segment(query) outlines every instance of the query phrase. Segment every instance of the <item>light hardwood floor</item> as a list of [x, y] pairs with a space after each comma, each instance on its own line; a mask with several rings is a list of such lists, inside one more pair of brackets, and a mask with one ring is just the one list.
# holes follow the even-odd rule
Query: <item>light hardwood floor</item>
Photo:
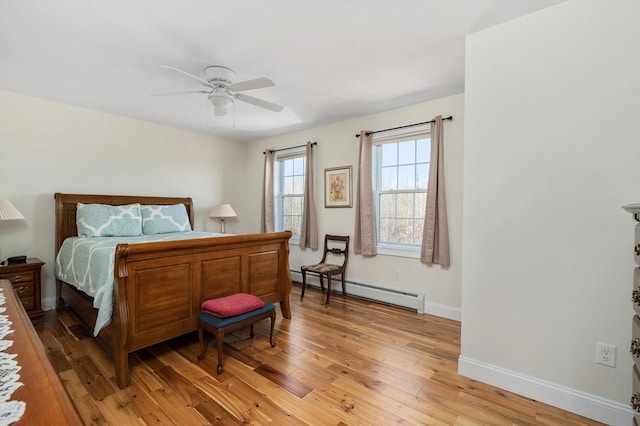
[[269, 424], [278, 425], [386, 425], [399, 424], [434, 425], [595, 425], [599, 423], [457, 375], [457, 360], [460, 349], [460, 323], [428, 315], [335, 294], [326, 310], [319, 290], [307, 289], [304, 302], [299, 301], [300, 287], [295, 285], [291, 296], [293, 320], [283, 320], [279, 311], [275, 329], [276, 348], [270, 348], [268, 341], [268, 320], [255, 324], [255, 338], [250, 340], [248, 330], [231, 333], [225, 340], [225, 371], [221, 376], [216, 374], [217, 355], [214, 347], [209, 348], [206, 359], [198, 363], [194, 362], [199, 351], [197, 335], [193, 333], [130, 355], [132, 382], [128, 389], [120, 390], [115, 383], [113, 363], [71, 313], [46, 312], [45, 323], [36, 327], [54, 366], [85, 424], [137, 425]]

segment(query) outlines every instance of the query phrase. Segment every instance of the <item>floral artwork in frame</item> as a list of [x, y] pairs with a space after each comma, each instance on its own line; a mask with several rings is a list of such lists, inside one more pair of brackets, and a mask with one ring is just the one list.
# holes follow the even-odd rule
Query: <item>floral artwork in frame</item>
[[352, 207], [352, 166], [342, 166], [340, 167], [329, 168], [325, 169], [325, 208]]

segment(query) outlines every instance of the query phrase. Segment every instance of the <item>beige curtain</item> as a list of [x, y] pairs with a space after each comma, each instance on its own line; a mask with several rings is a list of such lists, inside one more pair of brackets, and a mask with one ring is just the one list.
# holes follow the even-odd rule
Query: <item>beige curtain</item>
[[261, 232], [275, 232], [274, 194], [274, 170], [275, 152], [271, 150], [267, 149], [264, 155], [265, 155], [263, 179], [262, 204], [261, 213]]
[[356, 254], [361, 254], [365, 256], [375, 256], [377, 253], [375, 220], [375, 211], [373, 199], [372, 170], [372, 136], [370, 132], [362, 130], [360, 138], [360, 149], [357, 182], [357, 195], [355, 215], [354, 250]]
[[305, 183], [303, 202], [303, 211], [301, 232], [299, 247], [304, 248], [318, 249], [317, 219], [314, 195], [313, 170], [313, 153], [311, 141], [306, 143], [306, 160]]
[[445, 191], [444, 168], [443, 131], [442, 115], [438, 115], [431, 125], [431, 162], [427, 195], [420, 262], [430, 265], [435, 263], [444, 266], [450, 266], [450, 255], [447, 216]]

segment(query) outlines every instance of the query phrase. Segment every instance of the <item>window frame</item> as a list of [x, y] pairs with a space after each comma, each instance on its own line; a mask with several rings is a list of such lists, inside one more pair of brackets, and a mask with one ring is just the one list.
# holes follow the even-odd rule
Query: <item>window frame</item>
[[[290, 197], [300, 197], [304, 201], [304, 191], [306, 176], [307, 158], [306, 151], [294, 151], [284, 154], [276, 155], [274, 162], [274, 175], [275, 179], [274, 190], [274, 205], [275, 227], [276, 231], [284, 231], [285, 215], [284, 208], [285, 198]], [[284, 175], [285, 171], [284, 162], [288, 160], [294, 160], [297, 158], [304, 158], [302, 175], [303, 181], [301, 193], [284, 194], [285, 178], [289, 175]], [[300, 237], [300, 233], [295, 234], [292, 228], [292, 236], [289, 241], [299, 241]], [[290, 176], [301, 176], [298, 174], [293, 174]], [[300, 214], [302, 218], [302, 211]]]
[[[381, 169], [382, 171], [381, 159], [377, 152], [379, 146], [386, 144], [397, 143], [410, 140], [427, 139], [431, 140], [430, 130], [430, 126], [426, 125], [415, 126], [411, 129], [400, 129], [388, 132], [378, 137], [374, 135], [372, 143], [373, 144], [372, 167], [373, 174], [372, 179], [375, 210], [377, 254], [403, 257], [416, 258], [420, 258], [422, 236], [419, 244], [412, 244], [380, 242], [380, 228], [381, 224], [380, 211], [380, 194], [385, 193], [393, 193], [397, 194], [408, 193], [424, 193], [425, 201], [428, 188], [421, 190], [415, 189], [407, 190], [381, 191]], [[431, 165], [431, 161], [429, 161], [429, 172]], [[428, 176], [427, 178], [427, 188], [428, 186]], [[416, 216], [412, 217], [415, 221]], [[422, 164], [414, 162], [413, 164]]]

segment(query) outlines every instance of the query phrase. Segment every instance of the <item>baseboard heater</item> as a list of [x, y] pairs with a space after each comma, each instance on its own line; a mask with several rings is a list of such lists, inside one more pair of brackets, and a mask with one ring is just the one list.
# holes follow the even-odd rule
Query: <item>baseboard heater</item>
[[[416, 294], [399, 291], [346, 280], [346, 290], [348, 295], [354, 296], [376, 301], [383, 303], [416, 310], [420, 314], [424, 314], [424, 294]], [[320, 288], [319, 277], [315, 274], [307, 274], [307, 285]], [[303, 282], [301, 271], [291, 270], [292, 280], [299, 283]], [[332, 286], [335, 291], [341, 291], [341, 282], [339, 277], [332, 279]]]

